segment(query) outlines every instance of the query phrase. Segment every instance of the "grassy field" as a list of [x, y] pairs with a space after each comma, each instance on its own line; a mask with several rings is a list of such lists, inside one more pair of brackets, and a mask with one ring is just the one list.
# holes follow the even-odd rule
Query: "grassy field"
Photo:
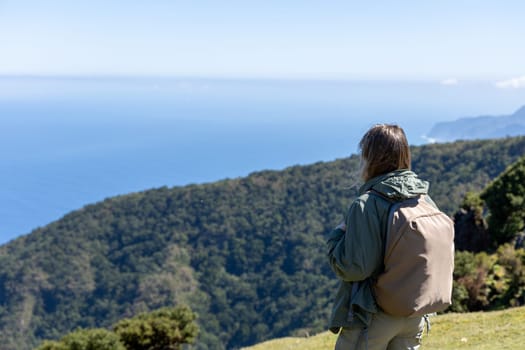
[[[525, 334], [524, 330], [525, 320], [525, 306], [501, 311], [458, 314], [445, 314], [431, 318], [432, 328], [429, 334], [425, 332], [422, 349], [445, 349], [449, 350], [462, 349], [482, 350], [497, 349], [525, 349]], [[292, 349], [303, 350], [333, 350], [337, 336], [329, 332], [325, 332], [308, 338], [285, 338], [273, 340], [242, 349], [246, 350], [288, 350]]]

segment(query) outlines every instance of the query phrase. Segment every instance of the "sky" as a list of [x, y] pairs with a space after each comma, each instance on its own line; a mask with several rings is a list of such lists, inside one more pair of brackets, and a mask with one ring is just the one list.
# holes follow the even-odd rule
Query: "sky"
[[525, 34], [525, 1], [446, 0], [442, 1], [414, 1], [244, 0], [150, 0], [105, 0], [0, 0], [0, 75], [133, 75], [258, 78], [381, 79], [436, 79], [452, 86], [465, 79], [489, 79], [504, 87], [525, 86], [525, 46], [522, 41]]

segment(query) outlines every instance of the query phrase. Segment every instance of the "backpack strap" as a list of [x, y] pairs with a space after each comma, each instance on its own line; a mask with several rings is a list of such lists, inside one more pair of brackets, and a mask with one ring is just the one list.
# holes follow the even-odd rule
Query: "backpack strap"
[[382, 228], [383, 233], [382, 236], [385, 243], [386, 243], [386, 239], [388, 235], [388, 225], [392, 218], [394, 205], [400, 202], [388, 197], [382, 193], [376, 190], [372, 189], [369, 190], [365, 192], [372, 195], [373, 195], [389, 203], [388, 207], [386, 211], [387, 214], [386, 217], [387, 218], [383, 217]]
[[[386, 252], [386, 248], [387, 240], [389, 233], [389, 224], [392, 220], [394, 212], [393, 208], [396, 204], [400, 202], [388, 197], [382, 193], [373, 189], [369, 189], [371, 190], [366, 191], [369, 195], [373, 195], [378, 198], [381, 198], [382, 201], [389, 203], [386, 212], [381, 219], [382, 221], [381, 233], [383, 245], [383, 252], [382, 256], [384, 257]], [[375, 282], [379, 274], [383, 272], [384, 268], [384, 264], [382, 267], [371, 276], [372, 281]]]

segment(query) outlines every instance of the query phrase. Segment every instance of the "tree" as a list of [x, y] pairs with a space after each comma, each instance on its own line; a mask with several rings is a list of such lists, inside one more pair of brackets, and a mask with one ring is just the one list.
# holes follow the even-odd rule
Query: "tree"
[[36, 349], [38, 350], [127, 350], [120, 341], [118, 335], [106, 329], [79, 329], [65, 336], [58, 341], [46, 341]]
[[455, 246], [456, 250], [461, 251], [479, 252], [487, 250], [490, 244], [486, 222], [483, 216], [483, 202], [479, 197], [479, 195], [473, 192], [467, 192], [460, 209], [454, 216], [455, 240]]
[[482, 192], [481, 197], [488, 206], [490, 213], [488, 220], [489, 230], [498, 244], [509, 242], [517, 236], [517, 234], [525, 228], [525, 157], [523, 157], [507, 168], [500, 176], [499, 176]]
[[198, 328], [194, 321], [196, 317], [189, 307], [185, 306], [181, 306], [173, 308], [162, 308], [149, 313], [142, 313], [132, 318], [119, 321], [114, 327], [114, 331], [118, 334], [122, 342], [128, 350], [178, 350], [182, 348], [182, 344], [190, 344], [194, 342], [198, 332]]

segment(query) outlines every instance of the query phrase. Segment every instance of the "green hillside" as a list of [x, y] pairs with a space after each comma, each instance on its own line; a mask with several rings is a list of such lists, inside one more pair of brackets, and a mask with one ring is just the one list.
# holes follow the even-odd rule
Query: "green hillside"
[[[358, 157], [354, 157], [304, 166], [294, 166], [281, 171], [263, 171], [241, 178], [200, 185], [157, 189], [111, 198], [99, 203], [87, 206], [0, 248], [0, 342], [4, 350], [28, 350], [44, 339], [55, 339], [77, 327], [108, 327], [121, 318], [165, 306], [187, 303], [197, 312], [201, 331], [197, 349], [232, 349], [279, 337], [316, 333], [325, 329], [336, 281], [325, 260], [323, 235], [336, 223], [357, 192], [352, 186], [357, 180]], [[431, 182], [431, 194], [439, 205], [450, 214], [457, 210], [466, 191], [478, 191], [525, 152], [525, 137], [494, 140], [435, 144], [413, 148], [413, 169]]]
[[[525, 342], [525, 337], [522, 326], [525, 321], [525, 307], [521, 307], [493, 312], [480, 312], [464, 314], [445, 314], [431, 318], [432, 327], [429, 333], [424, 332], [422, 349], [443, 350], [454, 350], [458, 349], [467, 350], [520, 349]], [[271, 340], [241, 350], [333, 350], [337, 336], [329, 332], [324, 332], [311, 337], [291, 337]]]

